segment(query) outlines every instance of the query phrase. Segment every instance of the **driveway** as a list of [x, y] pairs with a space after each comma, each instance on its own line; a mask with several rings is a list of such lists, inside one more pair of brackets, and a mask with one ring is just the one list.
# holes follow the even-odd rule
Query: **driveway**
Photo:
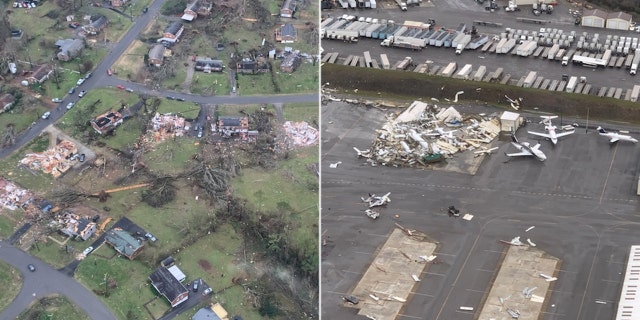
[[[0, 319], [14, 319], [34, 301], [42, 297], [56, 293], [66, 297], [93, 319], [105, 320], [116, 319], [107, 307], [90, 291], [80, 284], [74, 279], [60, 272], [49, 265], [34, 257], [12, 246], [4, 241], [0, 241], [0, 259], [9, 264], [15, 267], [22, 273], [23, 281], [23, 285], [18, 295], [12, 303], [0, 313]], [[33, 264], [36, 268], [36, 272], [29, 272], [27, 268], [27, 264]]]

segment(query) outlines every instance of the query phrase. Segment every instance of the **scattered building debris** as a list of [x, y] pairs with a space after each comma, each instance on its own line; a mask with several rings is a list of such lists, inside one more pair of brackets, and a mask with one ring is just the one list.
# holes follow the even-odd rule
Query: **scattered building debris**
[[335, 163], [330, 163], [329, 167], [331, 168], [335, 168], [334, 169], [338, 167], [338, 166], [343, 162], [339, 161]]
[[376, 219], [380, 216], [379, 212], [374, 211], [370, 209], [366, 209], [368, 210], [365, 210], [365, 214], [370, 218], [375, 220]]
[[463, 116], [453, 106], [442, 108], [419, 101], [415, 101], [402, 112], [387, 115], [387, 120], [380, 130], [376, 130], [377, 136], [371, 148], [363, 150], [354, 147], [358, 157], [363, 157], [373, 166], [379, 164], [397, 166], [426, 166], [432, 163], [440, 162], [458, 152], [469, 150], [475, 150], [483, 147], [488, 150], [483, 144], [489, 144], [498, 135], [500, 128], [498, 120], [494, 117], [484, 117], [476, 115]]
[[473, 219], [474, 215], [469, 214], [465, 214], [463, 217], [464, 220], [469, 221]]
[[527, 242], [528, 242], [530, 246], [535, 247], [536, 247], [536, 244], [532, 242], [529, 238], [527, 238]]
[[523, 291], [523, 294], [526, 299], [531, 299], [533, 291], [536, 289], [537, 289], [537, 287], [529, 288], [530, 287], [525, 287]]
[[41, 171], [45, 173], [53, 175], [55, 179], [70, 169], [77, 159], [78, 158], [72, 156], [78, 152], [76, 145], [72, 142], [67, 140], [63, 140], [57, 145], [53, 149], [49, 149], [41, 153], [30, 153], [20, 160], [21, 164], [26, 166], [31, 169]]
[[535, 228], [535, 226], [532, 226], [528, 228], [524, 231], [527, 232]]
[[520, 240], [520, 236], [517, 236], [510, 241], [500, 240], [500, 242], [514, 246], [522, 246], [523, 244]]
[[556, 281], [558, 279], [555, 277], [549, 276], [545, 274], [540, 273], [539, 276], [545, 279], [545, 281], [550, 282]]
[[186, 132], [185, 127], [185, 119], [173, 114], [162, 114], [156, 113], [150, 121], [150, 126], [151, 130], [148, 130], [145, 138], [146, 142], [157, 143], [161, 142], [169, 138], [184, 136]]
[[286, 121], [283, 125], [283, 127], [287, 135], [292, 141], [293, 146], [306, 146], [315, 145], [318, 141], [319, 137], [317, 129], [312, 127], [308, 123], [303, 121], [299, 122]]
[[32, 192], [25, 189], [19, 187], [14, 183], [6, 179], [0, 178], [0, 205], [5, 208], [13, 211], [19, 208], [24, 208], [33, 201], [34, 196]]

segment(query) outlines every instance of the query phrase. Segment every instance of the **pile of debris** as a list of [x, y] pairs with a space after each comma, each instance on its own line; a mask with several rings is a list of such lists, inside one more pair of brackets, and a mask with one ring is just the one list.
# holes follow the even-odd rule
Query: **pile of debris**
[[156, 113], [150, 122], [150, 129], [145, 138], [146, 142], [157, 143], [161, 142], [168, 138], [183, 136], [185, 135], [185, 119], [174, 114], [162, 114]]
[[78, 152], [76, 145], [72, 142], [67, 140], [63, 140], [57, 145], [53, 149], [49, 149], [41, 153], [31, 153], [26, 155], [20, 162], [22, 164], [33, 170], [37, 170], [52, 175], [56, 178], [69, 170], [77, 159], [78, 158], [72, 156]]
[[18, 208], [24, 208], [33, 201], [33, 193], [25, 189], [21, 188], [12, 182], [4, 179], [0, 177], [0, 205], [5, 208], [10, 210], [14, 210]]
[[464, 117], [453, 107], [443, 108], [415, 100], [409, 107], [397, 116], [391, 115], [387, 117], [387, 121], [380, 130], [376, 130], [377, 136], [371, 149], [362, 151], [354, 148], [360, 157], [366, 157], [373, 167], [377, 164], [399, 166], [425, 166], [431, 163], [438, 162], [456, 153], [474, 149], [476, 154], [489, 153], [494, 149], [485, 148], [500, 132], [499, 120], [495, 117], [486, 117], [482, 115], [472, 115]]
[[318, 130], [309, 125], [307, 122], [295, 122], [287, 121], [283, 124], [283, 128], [289, 141], [289, 145], [293, 147], [306, 146], [314, 145], [318, 142], [319, 138]]

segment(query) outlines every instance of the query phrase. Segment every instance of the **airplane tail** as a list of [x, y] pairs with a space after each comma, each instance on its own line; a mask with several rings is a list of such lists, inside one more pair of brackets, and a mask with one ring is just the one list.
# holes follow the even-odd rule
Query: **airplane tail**
[[513, 142], [518, 143], [519, 143], [519, 142], [515, 134], [515, 132], [512, 132], [511, 137]]

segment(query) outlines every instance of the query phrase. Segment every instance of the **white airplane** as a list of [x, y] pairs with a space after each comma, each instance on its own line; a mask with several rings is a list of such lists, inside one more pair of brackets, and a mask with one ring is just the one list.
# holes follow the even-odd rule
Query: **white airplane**
[[391, 201], [389, 197], [390, 193], [390, 192], [382, 196], [377, 196], [374, 194], [369, 194], [368, 198], [361, 197], [362, 201], [369, 204], [369, 208], [386, 205], [387, 203]]
[[370, 149], [362, 150], [357, 149], [359, 148], [354, 147], [353, 148], [356, 152], [357, 153], [357, 157], [362, 157], [369, 158], [371, 156], [370, 153]]
[[638, 140], [628, 135], [624, 135], [617, 133], [612, 132], [608, 132], [604, 129], [602, 127], [598, 126], [597, 131], [598, 129], [599, 135], [604, 136], [611, 138], [609, 142], [612, 144], [617, 142], [620, 141], [627, 141], [632, 142], [637, 144]]
[[477, 157], [482, 155], [484, 154], [489, 155], [493, 154], [491, 153], [499, 148], [497, 147], [492, 148], [480, 147], [483, 149], [476, 151], [474, 151], [475, 156], [473, 157]]
[[536, 145], [532, 146], [527, 142], [519, 143], [515, 135], [511, 137], [514, 141], [511, 143], [521, 152], [515, 153], [511, 153], [509, 154], [505, 152], [505, 155], [509, 157], [524, 156], [532, 156], [536, 157], [539, 161], [546, 161], [546, 156], [540, 149], [539, 151], [540, 145], [538, 142]]
[[545, 124], [545, 129], [549, 133], [543, 133], [528, 131], [529, 134], [540, 136], [549, 139], [554, 145], [557, 144], [558, 138], [572, 134], [576, 131], [573, 130], [569, 131], [560, 133], [556, 133], [557, 127], [552, 124], [551, 119], [557, 118], [557, 116], [540, 116], [544, 119], [540, 122]]

